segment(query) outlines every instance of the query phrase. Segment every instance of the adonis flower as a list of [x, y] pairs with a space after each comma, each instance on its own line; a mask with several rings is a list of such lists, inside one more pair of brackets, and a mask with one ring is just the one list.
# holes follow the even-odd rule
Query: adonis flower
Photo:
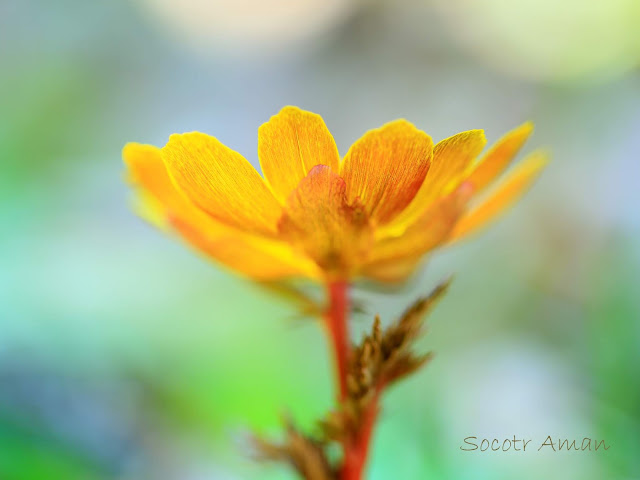
[[289, 105], [260, 127], [258, 134], [258, 154], [263, 176], [242, 156], [213, 137], [197, 132], [172, 135], [164, 148], [131, 143], [122, 152], [133, 182], [138, 188], [146, 215], [177, 233], [198, 250], [241, 274], [259, 280], [275, 280], [291, 277], [304, 277], [327, 283], [366, 278], [387, 282], [403, 280], [414, 271], [421, 258], [436, 248], [462, 238], [492, 220], [514, 202], [532, 182], [546, 162], [544, 153], [533, 153], [487, 194], [487, 188], [504, 172], [533, 129], [529, 122], [511, 131], [480, 157], [486, 142], [482, 129], [462, 132], [433, 145], [431, 137], [405, 120], [396, 120], [364, 134], [341, 159], [334, 140], [320, 116]]
[[[307, 438], [288, 425], [286, 444], [257, 443], [265, 458], [282, 459], [295, 466], [303, 478], [327, 480], [361, 480], [382, 392], [387, 386], [427, 363], [429, 355], [415, 356], [409, 348], [421, 330], [423, 315], [447, 287], [442, 286], [407, 310], [397, 323], [382, 331], [378, 318], [360, 346], [352, 345], [349, 333], [349, 282], [357, 278], [368, 278], [385, 282], [400, 281], [410, 276], [425, 255], [440, 246], [456, 241], [488, 223], [519, 198], [547, 162], [544, 153], [533, 153], [488, 193], [487, 188], [504, 172], [533, 129], [529, 122], [508, 133], [478, 159], [486, 143], [482, 130], [465, 131], [433, 145], [432, 138], [405, 120], [397, 120], [370, 131], [352, 145], [343, 160], [321, 116], [287, 106], [258, 129], [258, 154], [263, 176], [242, 156], [210, 136], [198, 132], [172, 135], [164, 148], [128, 143], [123, 153], [131, 179], [138, 189], [144, 214], [151, 220], [174, 231], [199, 250], [232, 269], [256, 280], [279, 280], [291, 277], [306, 277], [327, 285], [327, 304], [322, 313], [331, 345], [336, 371], [338, 408], [324, 421], [323, 443]], [[343, 454], [337, 466], [324, 449], [328, 441], [340, 442]]]

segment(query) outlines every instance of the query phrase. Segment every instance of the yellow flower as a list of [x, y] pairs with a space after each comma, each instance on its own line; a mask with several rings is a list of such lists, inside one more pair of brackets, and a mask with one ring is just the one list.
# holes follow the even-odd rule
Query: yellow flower
[[264, 178], [239, 154], [210, 136], [198, 132], [172, 135], [164, 148], [132, 143], [125, 145], [123, 156], [147, 217], [170, 229], [206, 255], [242, 274], [258, 280], [274, 280], [289, 277], [305, 277], [324, 282], [346, 281], [357, 278], [369, 278], [380, 281], [401, 281], [413, 272], [422, 257], [433, 249], [466, 236], [499, 215], [525, 191], [547, 161], [542, 152], [534, 152], [487, 195], [479, 197], [508, 166], [533, 129], [529, 122], [510, 132], [477, 160], [487, 141], [482, 130], [462, 132], [433, 145], [431, 137], [404, 120], [397, 120], [368, 132], [353, 145], [341, 161], [334, 139], [319, 115], [288, 106], [260, 127], [258, 134], [258, 155]]

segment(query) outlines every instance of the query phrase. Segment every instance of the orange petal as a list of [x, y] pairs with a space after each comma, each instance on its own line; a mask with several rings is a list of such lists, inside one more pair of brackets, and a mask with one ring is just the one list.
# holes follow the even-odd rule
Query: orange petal
[[339, 163], [339, 154], [334, 140], [323, 120], [319, 115], [291, 106], [286, 106], [258, 129], [258, 154], [263, 174], [269, 183], [276, 198], [284, 203], [291, 192], [315, 165], [321, 164], [329, 166], [334, 172], [338, 173]]
[[243, 232], [218, 222], [197, 207], [181, 192], [175, 187], [168, 174], [161, 156], [161, 150], [153, 146], [130, 143], [126, 145], [123, 151], [123, 158], [128, 167], [130, 180], [138, 187], [146, 205], [153, 207], [154, 220], [159, 220], [163, 226], [173, 227], [190, 244], [215, 260], [249, 277], [260, 279], [271, 279], [292, 276], [314, 277], [318, 275], [316, 266], [308, 259], [296, 253], [289, 245]]
[[472, 183], [475, 192], [479, 192], [487, 186], [503, 172], [521, 148], [534, 129], [532, 122], [528, 122], [507, 133], [497, 142], [492, 147], [483, 157], [474, 168], [467, 180]]
[[347, 184], [347, 196], [349, 201], [360, 200], [374, 223], [379, 224], [388, 222], [409, 204], [420, 188], [429, 169], [433, 144], [430, 136], [416, 128], [405, 120], [397, 120], [374, 130], [369, 131], [350, 148], [341, 166], [341, 175]]
[[452, 232], [449, 241], [455, 241], [474, 232], [496, 218], [515, 202], [523, 195], [540, 173], [542, 169], [548, 162], [548, 155], [540, 150], [529, 155], [494, 191], [485, 201], [461, 218]]
[[416, 262], [427, 252], [437, 247], [448, 239], [452, 230], [463, 213], [467, 203], [472, 194], [472, 187], [466, 181], [459, 188], [432, 204], [401, 236], [383, 238], [376, 242], [368, 259], [368, 268], [376, 267], [382, 265], [388, 265], [395, 260], [401, 263], [411, 259]]
[[486, 142], [483, 130], [472, 130], [460, 133], [441, 141], [434, 147], [432, 160], [430, 169], [420, 189], [411, 203], [396, 219], [389, 227], [389, 232], [398, 235], [405, 230], [427, 210], [434, 201], [446, 194], [449, 188], [455, 188], [456, 184], [474, 159], [482, 150]]
[[182, 191], [197, 205], [214, 218], [243, 230], [265, 234], [273, 234], [282, 211], [281, 207], [259, 174], [243, 156], [227, 147], [213, 137], [197, 132], [182, 134], [173, 134], [161, 153], [170, 175], [178, 187]]
[[330, 275], [346, 275], [354, 265], [358, 263], [369, 247], [372, 240], [372, 230], [365, 211], [361, 205], [347, 203], [345, 181], [327, 166], [319, 165], [312, 169], [288, 198], [284, 214], [278, 227], [282, 235], [316, 261], [321, 268]]

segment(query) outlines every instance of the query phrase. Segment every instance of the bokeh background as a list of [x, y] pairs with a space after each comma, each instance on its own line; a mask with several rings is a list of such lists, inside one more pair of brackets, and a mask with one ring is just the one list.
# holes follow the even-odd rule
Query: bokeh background
[[[206, 262], [172, 238], [160, 234], [132, 214], [120, 153], [127, 140], [163, 145], [171, 133], [198, 130], [213, 134], [256, 164], [257, 128], [284, 105], [293, 104], [323, 115], [342, 153], [366, 130], [404, 116], [438, 140], [466, 129], [484, 128], [490, 141], [529, 118], [538, 126], [526, 150], [544, 145], [553, 151], [554, 160], [525, 199], [487, 233], [435, 255], [416, 279], [394, 293], [360, 287], [354, 294], [368, 312], [355, 316], [356, 332], [365, 329], [376, 311], [387, 321], [449, 274], [456, 274], [452, 289], [429, 319], [430, 330], [420, 347], [438, 352], [431, 366], [387, 395], [368, 470], [369, 479], [640, 479], [640, 58], [640, 3], [635, 0], [399, 0], [140, 0], [134, 1], [12, 0], [0, 3], [0, 480], [124, 480], [293, 479], [285, 466], [256, 464], [248, 456], [247, 432], [253, 430], [278, 437], [280, 414], [287, 410], [307, 429], [332, 405], [330, 369], [321, 328], [286, 302]], [[515, 436], [540, 443], [547, 437], [605, 439], [609, 452], [468, 454], [460, 450], [463, 437], [506, 438]]]

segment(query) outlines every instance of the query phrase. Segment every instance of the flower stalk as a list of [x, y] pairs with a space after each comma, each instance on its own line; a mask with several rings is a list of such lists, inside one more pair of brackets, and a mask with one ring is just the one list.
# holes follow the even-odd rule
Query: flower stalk
[[326, 315], [326, 324], [332, 351], [338, 389], [338, 401], [343, 403], [347, 394], [347, 381], [349, 354], [349, 335], [347, 317], [349, 309], [348, 283], [341, 281], [335, 282], [330, 282], [327, 287], [329, 303]]
[[382, 388], [376, 394], [370, 405], [367, 408], [363, 415], [363, 421], [360, 430], [355, 433], [344, 445], [344, 458], [341, 473], [341, 480], [360, 480], [362, 479], [375, 424], [379, 410], [378, 402]]
[[[343, 410], [349, 394], [348, 383], [350, 356], [351, 349], [348, 323], [349, 307], [349, 285], [344, 281], [329, 282], [327, 287], [329, 303], [326, 315], [326, 323], [333, 354], [336, 374], [337, 394], [339, 407]], [[360, 480], [363, 474], [370, 442], [378, 411], [378, 400], [382, 387], [376, 392], [375, 397], [364, 413], [362, 423], [359, 429], [350, 433], [342, 442], [343, 454], [343, 462], [340, 474], [340, 480]]]

